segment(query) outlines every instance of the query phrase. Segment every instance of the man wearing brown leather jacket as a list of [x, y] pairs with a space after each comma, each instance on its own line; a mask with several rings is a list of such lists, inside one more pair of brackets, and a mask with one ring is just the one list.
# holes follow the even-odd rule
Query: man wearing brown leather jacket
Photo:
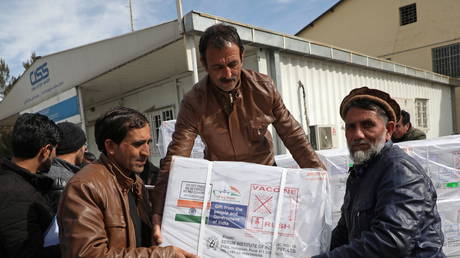
[[162, 242], [159, 225], [161, 220], [171, 160], [172, 156], [176, 155], [189, 157], [196, 137], [199, 134], [205, 145], [204, 156], [207, 160], [218, 161], [238, 161], [251, 162], [266, 165], [275, 165], [272, 137], [267, 127], [272, 124], [285, 145], [299, 165], [303, 168], [324, 167], [311, 146], [303, 129], [286, 108], [273, 82], [268, 76], [242, 68], [242, 60], [244, 47], [235, 28], [228, 25], [218, 24], [208, 28], [200, 40], [199, 46], [202, 63], [208, 74], [185, 95], [182, 101], [171, 142], [168, 148], [167, 155], [161, 162], [161, 168], [158, 183], [155, 189], [157, 198], [154, 204], [155, 241]]
[[145, 195], [146, 191], [142, 181], [138, 175], [142, 172], [148, 157], [151, 142], [150, 127], [144, 115], [130, 108], [116, 107], [98, 119], [95, 126], [95, 137], [98, 148], [102, 153], [99, 160], [86, 166], [69, 181], [62, 195], [58, 213], [58, 219], [61, 249], [63, 257], [197, 257], [178, 248], [170, 246], [166, 247], [152, 246], [152, 225], [150, 217], [151, 212]]

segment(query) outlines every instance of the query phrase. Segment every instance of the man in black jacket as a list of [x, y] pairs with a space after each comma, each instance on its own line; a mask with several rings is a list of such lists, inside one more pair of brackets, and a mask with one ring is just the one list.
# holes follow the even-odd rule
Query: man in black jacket
[[61, 137], [61, 133], [55, 123], [43, 115], [25, 113], [18, 118], [12, 131], [12, 148], [13, 156], [11, 160], [3, 159], [0, 166], [0, 181], [2, 185], [0, 189], [0, 257], [59, 257], [59, 249], [55, 246], [44, 249], [44, 236], [54, 216], [49, 201], [44, 197], [51, 188], [53, 180], [45, 176], [37, 174], [37, 171], [48, 170], [56, 154], [56, 147]]
[[341, 217], [336, 228], [332, 231], [331, 251], [315, 257], [445, 257], [442, 251], [443, 237], [440, 218], [436, 206], [436, 193], [432, 183], [421, 166], [397, 146], [393, 145], [390, 139], [394, 129], [395, 122], [399, 120], [400, 112], [400, 107], [388, 94], [378, 90], [363, 87], [351, 91], [349, 95], [344, 98], [340, 107], [340, 114], [345, 123], [345, 132], [349, 151], [354, 164], [348, 177]]

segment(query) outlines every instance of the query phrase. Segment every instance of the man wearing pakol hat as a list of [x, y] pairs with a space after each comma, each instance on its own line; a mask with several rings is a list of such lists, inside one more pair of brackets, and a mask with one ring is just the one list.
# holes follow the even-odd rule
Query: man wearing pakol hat
[[332, 234], [330, 251], [314, 257], [445, 257], [442, 250], [444, 239], [441, 230], [441, 222], [436, 205], [437, 196], [433, 184], [417, 161], [409, 156], [397, 146], [392, 144], [390, 139], [400, 115], [400, 108], [396, 101], [386, 93], [379, 90], [362, 87], [351, 91], [343, 100], [340, 107], [340, 114], [345, 123], [345, 132], [349, 151], [354, 164], [350, 169], [340, 219]]
[[69, 122], [63, 122], [56, 125], [61, 129], [63, 137], [57, 148], [56, 153], [57, 155], [49, 171], [43, 174], [46, 175], [54, 179], [53, 191], [49, 193], [54, 211], [57, 212], [57, 205], [58, 205], [60, 196], [65, 186], [72, 176], [80, 170], [84, 160], [84, 154], [87, 148], [86, 145], [86, 137], [84, 132], [81, 127]]

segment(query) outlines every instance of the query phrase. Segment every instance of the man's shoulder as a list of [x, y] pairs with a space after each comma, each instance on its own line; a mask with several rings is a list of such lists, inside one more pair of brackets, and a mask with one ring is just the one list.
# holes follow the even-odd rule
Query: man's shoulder
[[98, 162], [94, 162], [94, 163], [89, 164], [84, 167], [76, 174], [70, 179], [69, 184], [84, 183], [90, 182], [93, 183], [106, 183], [109, 178], [113, 176], [106, 167], [106, 166]]
[[1, 208], [9, 208], [12, 202], [16, 203], [20, 203], [20, 205], [15, 205], [16, 209], [20, 209], [22, 208], [27, 209], [26, 206], [30, 205], [40, 200], [40, 203], [43, 198], [42, 193], [33, 185], [20, 175], [13, 171], [4, 169], [0, 173], [0, 182], [2, 182], [2, 187], [0, 187], [0, 203]]
[[384, 165], [386, 172], [384, 173], [401, 176], [405, 174], [400, 172], [403, 170], [407, 172], [416, 173], [416, 174], [425, 173], [424, 170], [418, 162], [412, 157], [402, 150], [399, 146], [395, 145], [391, 145], [388, 149], [385, 150], [380, 161], [380, 164]]
[[421, 130], [413, 127], [409, 130], [408, 135], [408, 140], [417, 140], [426, 139], [426, 133]]
[[2, 182], [2, 187], [0, 187], [0, 193], [5, 193], [18, 192], [22, 193], [26, 191], [31, 192], [35, 191], [33, 186], [29, 183], [21, 176], [12, 170], [11, 170], [4, 168], [0, 169], [0, 182]]
[[268, 75], [257, 72], [250, 69], [242, 69], [243, 78], [252, 80], [258, 82], [267, 82], [271, 83], [273, 81]]
[[207, 94], [208, 82], [208, 76], [206, 76], [201, 79], [201, 80], [194, 84], [192, 88], [186, 93], [185, 94], [183, 99], [186, 100], [190, 100], [195, 98], [199, 98], [204, 96]]
[[263, 96], [265, 98], [271, 99], [276, 91], [276, 87], [272, 79], [268, 76], [251, 70], [247, 70], [243, 69], [241, 78], [242, 82], [243, 90], [248, 90], [259, 96]]
[[390, 144], [382, 150], [382, 158], [380, 162], [390, 162], [390, 164], [399, 162], [403, 160], [410, 159], [412, 159], [405, 151], [398, 146], [394, 144], [391, 143], [391, 146]]
[[66, 180], [67, 181], [75, 174], [60, 163], [60, 162], [55, 160], [49, 170], [45, 175], [50, 177], [54, 179], [57, 178], [62, 178]]
[[42, 186], [41, 183], [49, 183], [50, 179], [45, 177], [41, 175], [33, 174], [24, 169], [21, 168], [13, 163], [8, 161], [8, 164], [5, 163], [0, 166], [0, 181], [2, 184], [1, 191], [33, 191], [33, 192], [37, 191], [37, 186]]
[[2, 180], [2, 182], [6, 182], [3, 180], [17, 180], [20, 176], [12, 170], [4, 166], [0, 166], [0, 177]]

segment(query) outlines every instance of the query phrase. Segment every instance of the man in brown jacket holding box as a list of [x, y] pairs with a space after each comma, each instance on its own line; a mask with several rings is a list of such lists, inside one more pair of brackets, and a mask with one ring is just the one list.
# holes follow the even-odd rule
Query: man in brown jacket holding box
[[199, 46], [201, 57], [201, 61], [208, 74], [185, 95], [182, 101], [171, 142], [165, 158], [161, 161], [161, 168], [158, 183], [155, 189], [157, 198], [154, 204], [155, 241], [161, 242], [160, 226], [171, 160], [173, 155], [189, 157], [196, 138], [199, 134], [205, 145], [204, 158], [213, 161], [239, 161], [256, 163], [266, 165], [275, 165], [272, 135], [267, 128], [272, 124], [285, 145], [301, 168], [324, 167], [311, 146], [303, 129], [286, 108], [273, 82], [268, 76], [249, 70], [243, 69], [242, 59], [244, 50], [243, 45], [235, 28], [228, 25], [218, 24], [208, 28], [200, 40]]
[[95, 138], [99, 149], [102, 153], [99, 160], [86, 166], [69, 181], [62, 196], [58, 212], [58, 219], [61, 249], [63, 257], [181, 257], [197, 257], [173, 246], [163, 247], [152, 246], [152, 226], [150, 209], [144, 194], [146, 192], [142, 181], [138, 175], [143, 171], [145, 163], [148, 159], [151, 140], [150, 127], [144, 115], [130, 108], [117, 107], [109, 111], [95, 122]]

